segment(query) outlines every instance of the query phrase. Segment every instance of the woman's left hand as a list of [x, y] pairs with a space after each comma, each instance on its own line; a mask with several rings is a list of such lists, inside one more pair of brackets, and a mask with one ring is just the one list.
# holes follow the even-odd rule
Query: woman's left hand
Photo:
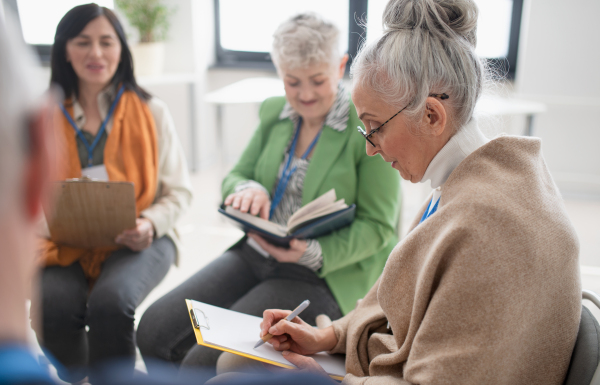
[[305, 356], [289, 351], [283, 351], [282, 354], [284, 358], [302, 370], [309, 371], [309, 372], [325, 376], [329, 376], [325, 371], [313, 358]]
[[146, 218], [136, 218], [136, 228], [125, 230], [115, 238], [115, 242], [123, 245], [134, 251], [140, 251], [149, 247], [152, 243], [154, 236], [154, 228], [152, 222]]
[[290, 248], [288, 249], [275, 246], [271, 244], [258, 235], [253, 233], [249, 233], [248, 236], [257, 242], [262, 248], [279, 262], [284, 263], [297, 263], [307, 249], [307, 242], [303, 240], [294, 239], [290, 241]]

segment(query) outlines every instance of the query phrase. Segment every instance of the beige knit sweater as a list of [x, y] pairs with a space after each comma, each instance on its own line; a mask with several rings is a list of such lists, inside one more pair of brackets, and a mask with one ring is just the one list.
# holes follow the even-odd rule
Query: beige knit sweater
[[476, 150], [457, 166], [444, 185], [438, 211], [420, 225], [418, 215], [409, 234], [393, 250], [380, 279], [354, 311], [333, 324], [339, 342], [333, 351], [347, 354], [345, 384], [561, 384], [566, 372], [578, 330], [581, 306], [581, 292], [578, 262], [578, 240], [565, 211], [564, 204], [543, 160], [538, 139], [503, 136], [495, 139]]

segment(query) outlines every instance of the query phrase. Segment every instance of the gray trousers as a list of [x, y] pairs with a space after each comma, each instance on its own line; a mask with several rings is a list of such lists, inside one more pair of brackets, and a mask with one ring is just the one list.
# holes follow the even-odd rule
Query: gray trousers
[[[74, 382], [84, 378], [88, 373], [88, 366], [94, 366], [108, 360], [118, 359], [122, 365], [127, 365], [133, 370], [135, 359], [135, 345], [134, 323], [135, 309], [156, 285], [164, 278], [175, 258], [176, 249], [171, 239], [165, 236], [154, 241], [150, 247], [140, 252], [134, 252], [129, 249], [121, 249], [111, 254], [102, 265], [101, 274], [91, 290], [82, 270], [81, 265], [77, 262], [67, 267], [55, 266], [46, 267], [41, 273], [41, 303], [32, 303], [32, 318], [42, 319], [41, 330], [36, 330], [39, 343], [65, 368], [59, 368], [58, 374], [63, 380]], [[42, 315], [36, 314], [37, 310], [42, 310]]]
[[280, 263], [272, 258], [265, 258], [245, 243], [241, 242], [216, 259], [179, 286], [149, 307], [143, 316], [138, 327], [137, 336], [138, 345], [145, 360], [158, 359], [173, 363], [174, 366], [203, 366], [214, 373], [215, 367], [220, 351], [197, 345], [184, 299], [191, 299], [248, 314], [262, 317], [263, 311], [270, 308], [293, 309], [306, 299], [310, 300], [311, 304], [301, 315], [302, 319], [314, 326], [316, 315], [326, 314], [332, 319], [340, 318], [342, 313], [326, 282], [309, 269], [301, 265], [289, 263]]

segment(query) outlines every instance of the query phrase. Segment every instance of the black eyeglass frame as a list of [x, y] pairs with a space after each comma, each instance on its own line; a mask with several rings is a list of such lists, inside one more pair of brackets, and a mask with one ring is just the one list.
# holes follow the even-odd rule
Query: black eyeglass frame
[[[370, 139], [371, 136], [376, 133], [386, 124], [399, 114], [408, 107], [411, 103], [410, 103], [396, 113], [377, 128], [372, 130], [371, 132], [367, 134], [365, 130], [359, 126], [357, 126], [358, 131], [363, 135], [367, 142], [371, 144], [373, 147], [377, 147], [376, 146]], [[443, 100], [445, 100], [449, 98], [448, 94], [443, 93], [441, 94], [431, 94], [428, 96], [433, 97], [437, 97]]]

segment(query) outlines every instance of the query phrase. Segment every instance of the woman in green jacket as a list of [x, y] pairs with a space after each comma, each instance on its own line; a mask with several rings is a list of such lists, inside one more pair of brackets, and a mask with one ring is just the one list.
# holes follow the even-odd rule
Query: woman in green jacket
[[327, 314], [334, 320], [351, 311], [378, 278], [392, 249], [398, 241], [395, 232], [399, 214], [399, 175], [380, 158], [366, 156], [364, 139], [355, 132], [361, 123], [347, 92], [341, 84], [348, 56], [338, 53], [338, 29], [314, 14], [301, 14], [283, 23], [275, 33], [272, 58], [285, 85], [286, 96], [267, 99], [260, 108], [260, 124], [238, 163], [223, 181], [222, 190], [225, 204], [284, 225], [292, 213], [331, 189], [348, 204], [356, 204], [356, 216], [351, 225], [316, 239], [291, 241], [289, 250], [274, 246], [255, 234], [250, 234], [181, 285], [156, 302], [145, 312], [138, 329], [138, 344], [144, 358], [157, 358], [186, 365], [214, 366], [220, 352], [197, 345], [184, 303], [187, 298], [257, 316], [270, 308], [293, 308], [308, 298], [312, 304], [303, 312], [303, 318], [314, 325], [316, 315]]

